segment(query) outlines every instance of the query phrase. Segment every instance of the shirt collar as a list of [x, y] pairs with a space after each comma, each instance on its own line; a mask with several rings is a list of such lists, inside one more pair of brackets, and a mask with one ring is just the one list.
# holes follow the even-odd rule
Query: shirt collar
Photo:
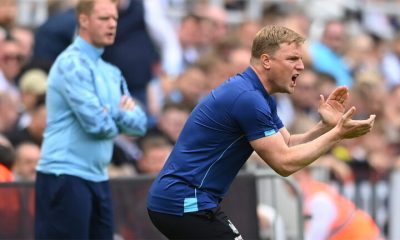
[[77, 36], [74, 42], [74, 45], [81, 49], [88, 54], [88, 55], [92, 60], [96, 60], [100, 58], [104, 51], [104, 48], [97, 48], [92, 45], [82, 38], [83, 37]]
[[270, 96], [268, 92], [266, 90], [261, 82], [261, 81], [255, 72], [251, 67], [248, 67], [244, 72], [245, 76], [246, 74], [249, 80], [250, 79], [251, 82], [253, 86], [257, 89], [261, 91], [264, 97], [268, 97]]

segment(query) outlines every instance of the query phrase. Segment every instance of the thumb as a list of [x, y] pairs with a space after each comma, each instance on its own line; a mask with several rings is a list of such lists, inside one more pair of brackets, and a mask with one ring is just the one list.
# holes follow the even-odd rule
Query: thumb
[[369, 118], [374, 121], [376, 117], [375, 113], [374, 115], [373, 113], [372, 116], [371, 114]]
[[371, 115], [370, 114], [369, 120], [371, 121], [371, 125], [373, 125], [375, 120], [376, 116], [375, 114]]

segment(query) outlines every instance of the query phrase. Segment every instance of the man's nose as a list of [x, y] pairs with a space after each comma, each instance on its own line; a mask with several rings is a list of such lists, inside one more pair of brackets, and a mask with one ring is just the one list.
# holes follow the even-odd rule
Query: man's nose
[[305, 66], [304, 68], [304, 64], [302, 60], [300, 58], [299, 60], [295, 67], [296, 69], [301, 71], [304, 70]]

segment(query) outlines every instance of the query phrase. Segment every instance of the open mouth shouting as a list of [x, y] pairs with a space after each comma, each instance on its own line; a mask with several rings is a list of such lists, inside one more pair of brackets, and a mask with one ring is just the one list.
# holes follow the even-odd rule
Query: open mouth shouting
[[295, 74], [293, 75], [292, 76], [292, 83], [293, 87], [296, 86], [296, 81], [300, 74]]

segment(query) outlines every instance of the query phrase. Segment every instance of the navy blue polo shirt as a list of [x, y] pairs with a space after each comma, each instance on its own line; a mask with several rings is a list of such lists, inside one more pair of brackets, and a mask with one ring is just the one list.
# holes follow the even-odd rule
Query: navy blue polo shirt
[[153, 211], [177, 215], [216, 207], [225, 195], [236, 175], [253, 151], [249, 141], [276, 134], [283, 125], [277, 114], [276, 102], [266, 91], [253, 69], [249, 67], [242, 73], [230, 78], [204, 98], [195, 108], [190, 115], [172, 152], [160, 173], [153, 183], [148, 196], [148, 208]]

